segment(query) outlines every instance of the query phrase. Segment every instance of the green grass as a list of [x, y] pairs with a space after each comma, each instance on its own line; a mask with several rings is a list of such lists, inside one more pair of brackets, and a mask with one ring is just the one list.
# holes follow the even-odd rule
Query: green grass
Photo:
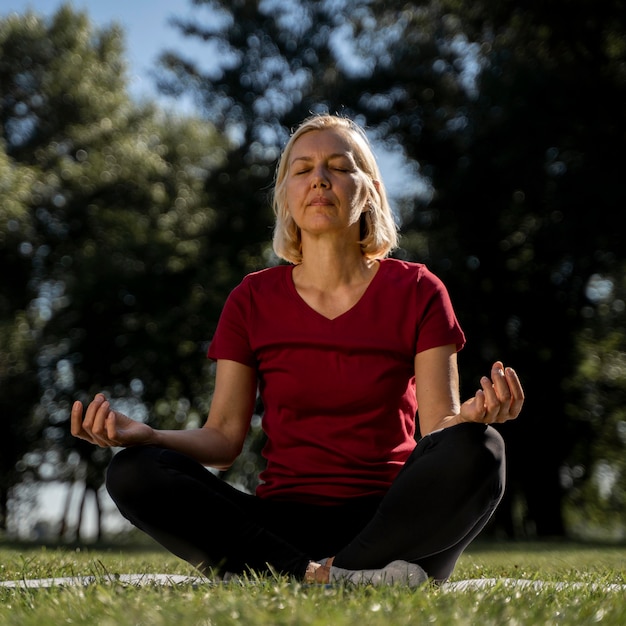
[[[266, 577], [245, 585], [241, 583], [138, 587], [102, 581], [91, 586], [39, 589], [0, 589], [0, 625], [39, 626], [58, 624], [113, 626], [132, 624], [152, 626], [225, 625], [319, 625], [398, 626], [406, 624], [530, 625], [551, 624], [626, 624], [626, 592], [606, 592], [600, 588], [532, 589], [511, 588], [503, 585], [481, 590], [450, 592], [430, 586], [413, 591], [397, 587], [371, 588], [305, 586], [289, 579]], [[626, 584], [626, 547], [564, 543], [528, 544], [476, 544], [462, 557], [451, 581], [472, 578], [520, 578], [553, 582], [604, 584]], [[101, 578], [105, 574], [145, 573], [196, 574], [185, 563], [157, 549], [103, 548], [79, 549], [0, 545], [0, 580], [90, 575]]]

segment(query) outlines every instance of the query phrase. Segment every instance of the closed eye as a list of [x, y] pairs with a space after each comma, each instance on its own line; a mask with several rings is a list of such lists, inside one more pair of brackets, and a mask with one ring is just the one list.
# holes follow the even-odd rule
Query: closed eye
[[356, 171], [355, 167], [350, 161], [352, 160], [341, 158], [329, 163], [329, 168], [335, 171], [351, 173]]

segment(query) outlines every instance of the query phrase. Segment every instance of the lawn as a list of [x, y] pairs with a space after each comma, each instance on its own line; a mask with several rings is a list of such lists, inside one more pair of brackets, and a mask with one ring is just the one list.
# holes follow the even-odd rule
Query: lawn
[[[482, 578], [523, 579], [546, 582], [542, 587], [511, 586], [503, 582], [489, 588], [455, 591], [428, 586], [412, 591], [399, 587], [380, 588], [333, 586], [308, 586], [280, 577], [221, 584], [182, 584], [173, 586], [145, 585], [140, 587], [105, 580], [105, 576], [143, 572], [196, 575], [188, 565], [155, 548], [84, 548], [80, 549], [0, 545], [0, 580], [84, 576], [95, 576], [99, 582], [90, 585], [29, 589], [0, 588], [0, 625], [27, 626], [61, 624], [110, 626], [131, 625], [268, 625], [397, 626], [407, 624], [536, 625], [545, 624], [626, 624], [626, 592], [605, 589], [607, 585], [626, 585], [626, 546], [589, 545], [569, 543], [480, 543], [474, 545], [461, 559], [451, 581]], [[562, 588], [556, 583], [569, 583]]]

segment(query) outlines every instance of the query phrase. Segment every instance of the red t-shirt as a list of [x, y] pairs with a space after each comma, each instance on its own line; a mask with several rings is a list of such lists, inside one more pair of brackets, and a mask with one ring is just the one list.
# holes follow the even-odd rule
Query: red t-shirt
[[385, 258], [361, 299], [348, 311], [331, 321], [308, 306], [298, 293], [292, 279], [293, 265], [278, 266], [248, 275], [229, 295], [208, 352], [209, 358], [233, 360], [256, 368], [264, 411], [262, 422], [268, 440], [262, 452], [268, 464], [260, 476], [258, 496], [331, 505], [347, 498], [384, 494], [415, 446], [416, 412], [414, 357], [419, 351], [454, 343], [460, 350], [465, 341], [444, 284], [423, 265]]

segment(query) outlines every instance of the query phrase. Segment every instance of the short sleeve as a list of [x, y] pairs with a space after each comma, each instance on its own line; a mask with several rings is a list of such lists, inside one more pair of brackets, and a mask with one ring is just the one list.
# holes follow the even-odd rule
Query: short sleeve
[[449, 294], [443, 282], [435, 275], [422, 265], [418, 283], [418, 298], [420, 309], [416, 347], [414, 352], [418, 353], [436, 347], [452, 344], [456, 346], [457, 351], [462, 349], [465, 344], [465, 337], [454, 311]]
[[229, 295], [222, 310], [214, 336], [209, 346], [207, 356], [213, 360], [223, 359], [232, 360], [252, 367], [256, 367], [256, 359], [250, 344], [249, 332], [250, 326], [248, 322], [251, 308], [251, 300], [248, 282], [245, 278]]

